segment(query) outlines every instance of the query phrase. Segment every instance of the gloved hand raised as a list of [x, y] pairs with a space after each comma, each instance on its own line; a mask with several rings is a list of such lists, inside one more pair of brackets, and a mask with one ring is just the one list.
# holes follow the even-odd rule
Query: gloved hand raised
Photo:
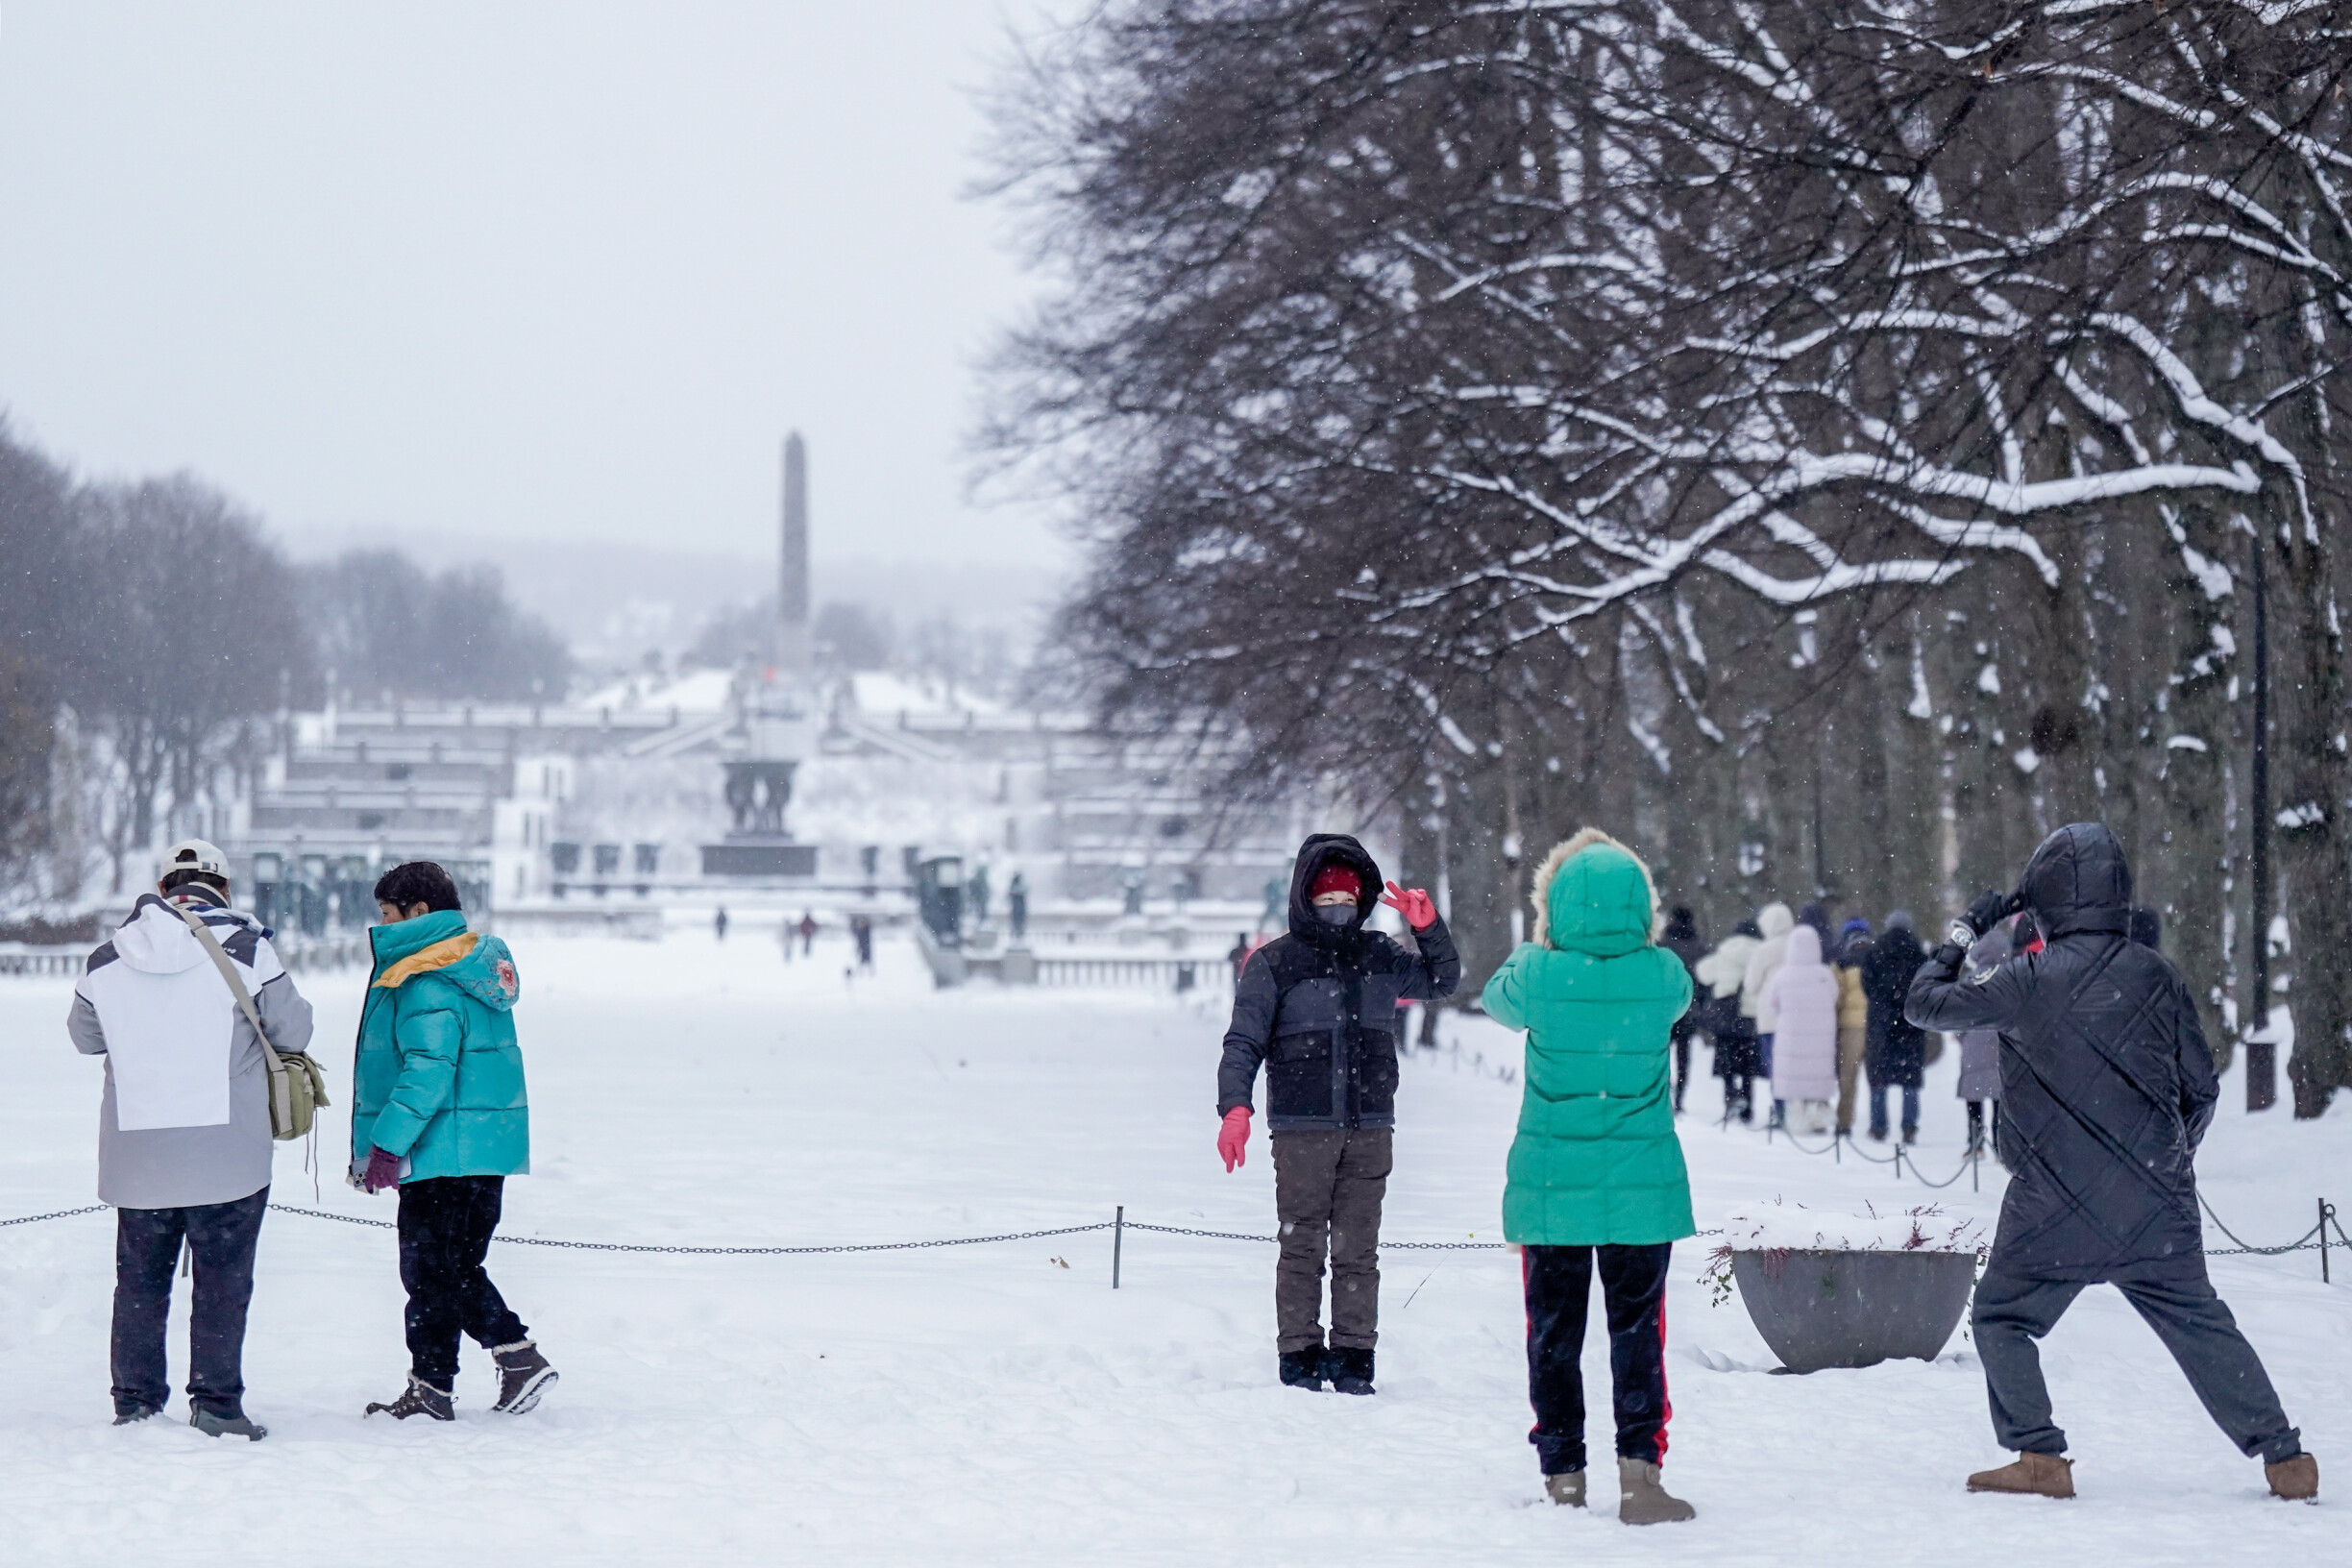
[[1437, 914], [1433, 901], [1426, 891], [1419, 889], [1403, 889], [1393, 880], [1385, 883], [1386, 890], [1380, 902], [1387, 907], [1397, 910], [1414, 931], [1426, 930], [1437, 920]]
[[2001, 919], [2017, 912], [2022, 906], [2015, 894], [2003, 894], [1988, 890], [1978, 895], [1964, 914], [1953, 921], [1947, 938], [1953, 945], [1968, 948]]
[[1239, 1106], [1229, 1111], [1221, 1121], [1216, 1141], [1217, 1152], [1223, 1159], [1228, 1172], [1246, 1163], [1245, 1147], [1249, 1135], [1252, 1111], [1248, 1106]]
[[388, 1188], [398, 1188], [400, 1181], [399, 1169], [402, 1159], [380, 1148], [372, 1148], [366, 1169], [360, 1183], [362, 1189], [370, 1194]]

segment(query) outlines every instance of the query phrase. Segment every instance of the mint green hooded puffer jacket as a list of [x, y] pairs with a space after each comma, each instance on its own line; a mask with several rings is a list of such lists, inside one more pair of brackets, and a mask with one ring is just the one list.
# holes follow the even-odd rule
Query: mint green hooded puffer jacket
[[1589, 828], [1556, 848], [1536, 873], [1534, 941], [1519, 945], [1482, 992], [1485, 1011], [1501, 1023], [1528, 1030], [1522, 1110], [1507, 1164], [1504, 1233], [1513, 1243], [1553, 1245], [1657, 1244], [1694, 1234], [1688, 1179], [1672, 1112], [1670, 1034], [1693, 997], [1689, 973], [1676, 955], [1653, 943], [1654, 896], [1647, 869], [1626, 846]]
[[354, 1166], [364, 1167], [372, 1146], [410, 1160], [404, 1180], [526, 1173], [529, 1164], [528, 1114], [523, 1064], [511, 1012], [520, 991], [512, 957], [502, 941], [469, 933], [461, 911], [445, 911], [370, 929], [374, 966], [357, 1039], [352, 1126]]

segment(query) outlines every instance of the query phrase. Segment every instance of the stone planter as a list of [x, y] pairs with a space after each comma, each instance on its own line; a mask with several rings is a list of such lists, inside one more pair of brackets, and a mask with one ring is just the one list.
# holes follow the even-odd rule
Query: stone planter
[[1731, 1272], [1739, 1293], [1758, 1332], [1791, 1373], [1807, 1373], [1828, 1367], [1863, 1367], [1890, 1359], [1934, 1360], [1949, 1339], [1971, 1296], [1976, 1262], [1972, 1252], [1883, 1251], [1740, 1250], [1731, 1252]]

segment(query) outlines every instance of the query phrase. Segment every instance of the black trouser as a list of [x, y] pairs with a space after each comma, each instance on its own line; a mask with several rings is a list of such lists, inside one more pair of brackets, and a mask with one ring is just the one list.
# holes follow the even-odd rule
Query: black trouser
[[[2242, 1452], [2275, 1463], [2300, 1453], [2298, 1430], [2291, 1427], [2260, 1360], [2211, 1286], [2202, 1254], [2125, 1266], [2108, 1276], [2168, 1349], [2208, 1412]], [[1975, 1289], [1972, 1325], [1997, 1440], [2007, 1450], [2055, 1455], [2066, 1452], [2066, 1434], [2055, 1425], [2035, 1342], [2046, 1335], [2090, 1282], [2047, 1280], [2007, 1270], [1997, 1253]]]
[[1678, 1114], [1682, 1110], [1690, 1072], [1692, 1042], [1692, 1030], [1684, 1025], [1678, 1025], [1673, 1032], [1674, 1074], [1673, 1108]]
[[420, 1179], [401, 1185], [398, 1222], [401, 1277], [408, 1295], [404, 1325], [414, 1376], [437, 1388], [450, 1390], [457, 1372], [460, 1333], [488, 1348], [527, 1341], [529, 1333], [503, 1301], [482, 1265], [501, 1214], [503, 1178], [496, 1175]]
[[1672, 1243], [1649, 1245], [1524, 1246], [1523, 1280], [1527, 1312], [1530, 1394], [1537, 1421], [1530, 1435], [1545, 1476], [1585, 1469], [1585, 1408], [1580, 1364], [1591, 1281], [1597, 1261], [1608, 1328], [1617, 1455], [1662, 1465], [1671, 1412], [1664, 1362], [1664, 1297]]
[[184, 1240], [193, 1262], [188, 1396], [191, 1408], [231, 1419], [242, 1413], [241, 1354], [251, 1295], [258, 1230], [267, 1208], [267, 1187], [240, 1200], [208, 1206], [153, 1210], [118, 1209], [117, 1275], [111, 1332], [112, 1392], [118, 1415], [161, 1409], [169, 1397], [166, 1335], [173, 1275]]
[[1278, 1349], [1285, 1353], [1316, 1348], [1324, 1343], [1320, 1315], [1323, 1274], [1328, 1251], [1331, 1275], [1331, 1346], [1368, 1350], [1376, 1345], [1379, 1291], [1378, 1238], [1385, 1183], [1392, 1169], [1392, 1129], [1339, 1130], [1272, 1132], [1280, 1240], [1276, 1286]]
[[1969, 1143], [1972, 1149], [1990, 1148], [1997, 1136], [1999, 1124], [1999, 1103], [1998, 1099], [1983, 1100], [1972, 1099], [1966, 1102], [1967, 1110]]

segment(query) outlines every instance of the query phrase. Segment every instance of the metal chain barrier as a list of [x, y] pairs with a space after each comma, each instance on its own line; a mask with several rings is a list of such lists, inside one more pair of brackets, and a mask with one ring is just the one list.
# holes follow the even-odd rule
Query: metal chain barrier
[[0, 1220], [0, 1228], [30, 1224], [76, 1215], [102, 1212], [110, 1206], [104, 1205], [94, 1205], [45, 1213]]

